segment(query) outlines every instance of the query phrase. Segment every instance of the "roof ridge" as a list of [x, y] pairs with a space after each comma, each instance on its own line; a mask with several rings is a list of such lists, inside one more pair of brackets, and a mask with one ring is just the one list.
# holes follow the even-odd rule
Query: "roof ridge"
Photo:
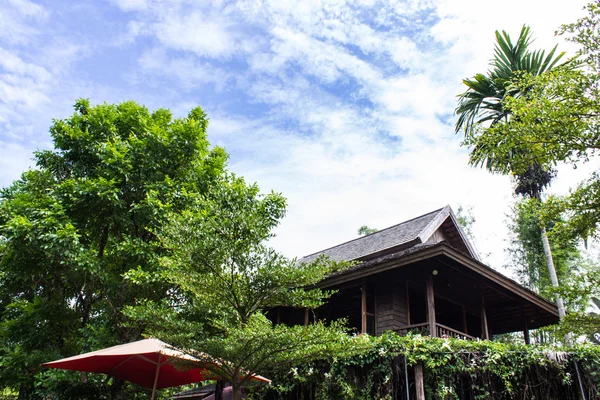
[[382, 232], [396, 227], [403, 224], [408, 223], [415, 220], [426, 216], [431, 214], [438, 213], [443, 210], [447, 206], [440, 208], [426, 213], [399, 223], [382, 229], [370, 234], [361, 236], [357, 238], [349, 240], [333, 246], [315, 252], [301, 257], [301, 259], [307, 258], [341, 246], [346, 244], [372, 236]]

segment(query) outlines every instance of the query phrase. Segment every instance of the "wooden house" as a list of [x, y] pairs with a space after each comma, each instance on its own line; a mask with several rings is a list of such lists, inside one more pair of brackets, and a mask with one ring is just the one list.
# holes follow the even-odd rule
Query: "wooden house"
[[524, 332], [525, 341], [529, 344], [529, 330], [558, 322], [558, 311], [555, 305], [481, 262], [475, 250], [460, 227], [451, 208], [447, 206], [413, 219], [304, 257], [300, 262], [309, 262], [322, 255], [338, 260], [355, 261], [355, 265], [320, 282], [319, 287], [338, 290], [325, 305], [315, 311], [283, 309], [277, 311], [277, 322], [292, 324], [308, 323], [315, 319], [333, 320], [345, 317], [356, 331], [377, 335], [389, 330], [403, 334], [409, 331], [417, 331], [430, 336], [491, 339], [492, 335], [520, 331]]

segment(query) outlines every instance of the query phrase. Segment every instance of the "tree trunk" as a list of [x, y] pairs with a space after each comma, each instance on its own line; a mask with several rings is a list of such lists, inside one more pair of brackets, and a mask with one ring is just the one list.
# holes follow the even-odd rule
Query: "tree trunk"
[[241, 388], [239, 373], [235, 372], [232, 377], [231, 384], [232, 391], [231, 392], [232, 396], [231, 397], [232, 400], [240, 400], [242, 399], [240, 390]]
[[215, 394], [214, 399], [217, 400], [223, 400], [223, 395], [224, 381], [222, 380], [217, 380], [215, 387]]
[[240, 386], [232, 384], [232, 389], [231, 393], [232, 393], [231, 399], [234, 400], [240, 400], [242, 399], [241, 395]]
[[[559, 286], [557, 277], [553, 261], [550, 245], [548, 239], [546, 230], [544, 226], [542, 226], [541, 229], [542, 242], [549, 274], [552, 284], [555, 289]], [[558, 308], [559, 318], [562, 320], [565, 315], [565, 309], [562, 297], [557, 292], [556, 297], [556, 303]]]

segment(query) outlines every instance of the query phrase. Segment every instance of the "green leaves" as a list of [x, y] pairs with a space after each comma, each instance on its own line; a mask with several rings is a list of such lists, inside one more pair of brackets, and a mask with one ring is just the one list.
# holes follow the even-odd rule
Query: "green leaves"
[[[519, 174], [535, 163], [517, 167], [513, 166], [515, 158], [529, 158], [528, 148], [512, 141], [507, 141], [502, 131], [504, 127], [513, 123], [514, 117], [512, 108], [507, 105], [508, 99], [525, 97], [530, 90], [529, 86], [513, 85], [514, 80], [525, 74], [529, 76], [538, 76], [556, 67], [565, 53], [556, 54], [556, 46], [547, 54], [542, 50], [530, 50], [531, 38], [530, 27], [523, 26], [517, 41], [514, 45], [506, 31], [496, 32], [495, 56], [491, 63], [492, 69], [485, 74], [477, 74], [471, 79], [466, 79], [462, 82], [467, 86], [467, 90], [459, 96], [458, 106], [455, 111], [459, 117], [455, 126], [455, 132], [464, 131], [465, 137], [463, 145], [471, 148], [470, 164], [483, 167], [491, 171], [504, 174], [513, 173]], [[539, 163], [540, 168], [547, 169], [547, 163]]]
[[[600, 352], [598, 346], [578, 346], [567, 352], [541, 346], [529, 346], [488, 341], [464, 341], [456, 339], [442, 339], [413, 335], [401, 337], [392, 332], [379, 337], [370, 337], [366, 335], [350, 339], [354, 344], [351, 350], [334, 357], [326, 357], [297, 364], [292, 368], [275, 375], [273, 385], [267, 390], [285, 398], [302, 398], [302, 396], [319, 399], [353, 399], [394, 398], [405, 391], [404, 363], [408, 368], [409, 380], [412, 376], [412, 367], [419, 362], [423, 365], [427, 396], [433, 398], [461, 398], [469, 393], [479, 399], [500, 398], [539, 398], [558, 399], [565, 398], [571, 390], [574, 378], [573, 361], [578, 362], [586, 390], [591, 397], [597, 396], [599, 376], [594, 372], [600, 361]], [[541, 386], [535, 382], [545, 382]]]
[[[318, 289], [313, 286], [330, 274], [347, 266], [323, 258], [304, 264], [286, 258], [265, 244], [273, 235], [273, 230], [285, 214], [285, 199], [277, 193], [261, 194], [256, 185], [248, 185], [244, 180], [233, 175], [223, 177], [204, 194], [194, 199], [192, 208], [179, 212], [171, 212], [166, 217], [168, 221], [157, 234], [161, 244], [166, 251], [160, 261], [161, 273], [157, 276], [173, 288], [159, 301], [146, 301], [127, 308], [126, 313], [133, 321], [132, 326], [143, 326], [151, 333], [206, 362], [216, 376], [231, 382], [235, 392], [255, 374], [268, 374], [277, 369], [288, 368], [296, 362], [338, 352], [347, 346], [346, 329], [342, 321], [327, 323], [317, 322], [304, 326], [290, 326], [273, 323], [272, 313], [279, 307], [292, 307], [310, 310], [318, 308], [331, 293]], [[138, 269], [127, 272], [126, 279], [135, 284], [156, 280], [157, 275]]]
[[[227, 156], [223, 149], [210, 147], [206, 138], [207, 116], [200, 108], [193, 109], [186, 118], [174, 119], [168, 110], [160, 109], [153, 112], [133, 102], [92, 106], [84, 99], [76, 101], [74, 115], [64, 120], [54, 120], [50, 130], [56, 149], [35, 153], [38, 170], [29, 171], [0, 194], [0, 346], [3, 350], [2, 359], [17, 366], [9, 371], [0, 369], [0, 388], [9, 387], [20, 390], [23, 398], [34, 397], [36, 391], [43, 390], [35, 382], [41, 379], [37, 373], [41, 362], [139, 338], [144, 328], [129, 325], [121, 310], [138, 302], [157, 301], [176, 288], [163, 279], [159, 259], [168, 250], [157, 240], [156, 233], [167, 220], [169, 213], [195, 209], [197, 199], [223, 179]], [[69, 383], [55, 385], [59, 398], [67, 395]], [[16, 362], [27, 355], [31, 358], [25, 362]]]

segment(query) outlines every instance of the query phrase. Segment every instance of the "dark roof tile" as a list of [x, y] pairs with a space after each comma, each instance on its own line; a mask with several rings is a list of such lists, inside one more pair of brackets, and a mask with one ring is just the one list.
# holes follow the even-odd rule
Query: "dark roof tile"
[[415, 218], [362, 237], [352, 240], [319, 252], [303, 257], [299, 262], [308, 262], [312, 261], [321, 255], [325, 255], [336, 261], [349, 261], [369, 258], [370, 255], [374, 256], [380, 254], [386, 250], [399, 249], [405, 245], [416, 244], [419, 242], [414, 242], [425, 229], [445, 208], [442, 208]]

